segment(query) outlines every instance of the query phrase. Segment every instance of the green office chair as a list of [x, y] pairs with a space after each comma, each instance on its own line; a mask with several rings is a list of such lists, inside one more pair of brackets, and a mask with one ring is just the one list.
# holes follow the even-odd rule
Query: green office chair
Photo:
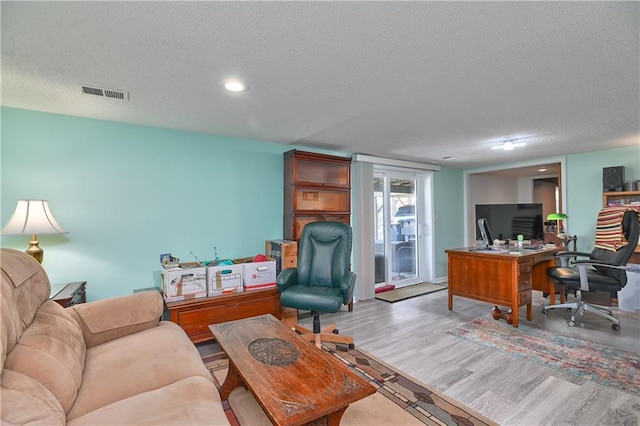
[[296, 323], [295, 330], [310, 341], [315, 341], [316, 346], [321, 347], [321, 341], [347, 344], [350, 348], [354, 348], [353, 337], [339, 335], [335, 323], [321, 330], [320, 323], [320, 312], [331, 313], [338, 312], [343, 304], [348, 305], [352, 299], [356, 275], [349, 270], [352, 245], [352, 231], [350, 226], [339, 222], [314, 222], [304, 225], [299, 245], [297, 267], [284, 269], [277, 278], [277, 284], [281, 294], [281, 304], [285, 307], [311, 311], [313, 318], [313, 331]]

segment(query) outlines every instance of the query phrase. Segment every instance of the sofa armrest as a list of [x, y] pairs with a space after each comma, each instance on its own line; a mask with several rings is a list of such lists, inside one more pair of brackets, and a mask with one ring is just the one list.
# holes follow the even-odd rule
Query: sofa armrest
[[155, 327], [158, 325], [163, 312], [163, 302], [161, 294], [156, 291], [145, 291], [129, 295], [109, 298], [87, 303], [75, 305], [66, 309], [79, 325], [82, 330], [87, 347], [92, 347], [111, 340], [131, 334]]

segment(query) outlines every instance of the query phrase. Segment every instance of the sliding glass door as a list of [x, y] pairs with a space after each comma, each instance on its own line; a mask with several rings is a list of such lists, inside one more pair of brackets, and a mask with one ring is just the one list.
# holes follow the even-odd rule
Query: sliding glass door
[[424, 281], [424, 247], [423, 234], [420, 230], [425, 222], [425, 209], [423, 183], [421, 176], [410, 173], [403, 173], [398, 171], [378, 169], [374, 171], [374, 197], [375, 215], [374, 219], [375, 233], [375, 277], [376, 287], [392, 284], [397, 288]]

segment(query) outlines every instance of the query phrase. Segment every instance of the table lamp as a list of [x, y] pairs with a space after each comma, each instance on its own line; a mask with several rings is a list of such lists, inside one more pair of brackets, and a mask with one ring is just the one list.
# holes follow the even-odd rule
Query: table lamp
[[43, 251], [39, 246], [37, 235], [50, 234], [62, 234], [67, 233], [58, 223], [53, 216], [46, 200], [18, 200], [16, 209], [10, 219], [0, 231], [0, 235], [32, 235], [30, 246], [25, 252], [33, 257], [40, 263], [42, 263], [43, 257]]
[[547, 216], [547, 221], [554, 220], [556, 221], [556, 233], [560, 238], [564, 232], [564, 230], [561, 222], [569, 217], [566, 214], [562, 213], [552, 213]]

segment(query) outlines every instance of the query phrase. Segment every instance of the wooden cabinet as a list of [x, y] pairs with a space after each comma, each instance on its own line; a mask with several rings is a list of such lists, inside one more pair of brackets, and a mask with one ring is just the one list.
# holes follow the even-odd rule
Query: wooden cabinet
[[[640, 212], [640, 191], [626, 191], [622, 192], [603, 192], [603, 207], [632, 206]], [[640, 263], [640, 243], [636, 248], [635, 252], [630, 261], [630, 263]]]
[[284, 153], [284, 224], [283, 235], [285, 239], [299, 241], [303, 227], [308, 223], [319, 221], [337, 221], [350, 224], [351, 188], [350, 158], [313, 153], [296, 150], [292, 150]]
[[194, 343], [211, 340], [213, 336], [208, 325], [251, 317], [264, 314], [271, 314], [280, 319], [282, 318], [282, 311], [279, 290], [275, 287], [270, 289], [244, 291], [244, 292], [176, 302], [167, 302], [166, 307], [169, 314], [169, 319], [182, 327]]
[[81, 303], [86, 303], [86, 281], [81, 281], [79, 282], [73, 282], [58, 286], [52, 285], [52, 289], [62, 287], [61, 289], [51, 296], [51, 299], [66, 308]]

